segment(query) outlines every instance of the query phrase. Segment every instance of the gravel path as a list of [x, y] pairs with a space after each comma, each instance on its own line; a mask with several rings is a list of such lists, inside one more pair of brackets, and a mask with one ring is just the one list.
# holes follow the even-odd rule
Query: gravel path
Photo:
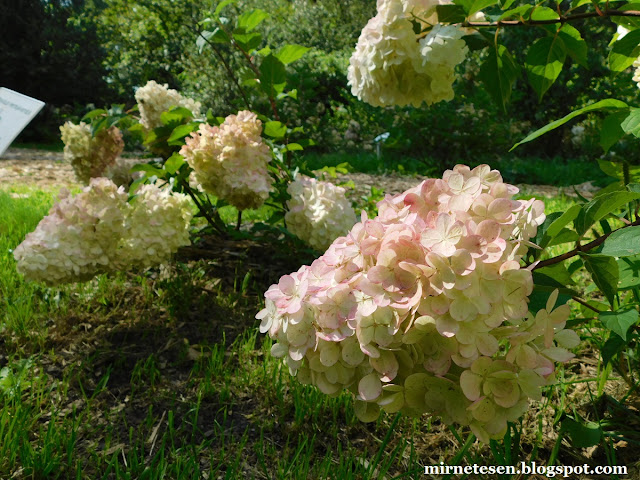
[[[64, 161], [62, 153], [28, 149], [20, 149], [10, 148], [0, 158], [0, 188], [12, 185], [27, 185], [41, 189], [52, 189], [56, 190], [62, 187], [68, 188], [80, 186], [75, 179], [73, 172], [69, 164]], [[351, 196], [359, 197], [371, 193], [371, 186], [383, 189], [384, 193], [393, 194], [400, 193], [417, 184], [428, 177], [420, 176], [404, 176], [393, 173], [386, 175], [378, 175], [359, 173], [353, 173], [346, 175], [340, 175], [332, 181], [341, 182], [352, 180], [356, 186]], [[542, 185], [529, 185], [523, 184], [518, 186], [523, 193], [538, 196], [551, 197], [563, 193], [569, 196], [576, 196], [572, 187], [558, 187]], [[596, 189], [588, 182], [576, 186], [577, 190], [584, 196], [591, 196]]]

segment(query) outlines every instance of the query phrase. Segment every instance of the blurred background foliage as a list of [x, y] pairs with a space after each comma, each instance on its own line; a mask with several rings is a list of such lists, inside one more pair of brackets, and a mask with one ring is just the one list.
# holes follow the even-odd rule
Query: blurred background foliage
[[[593, 166], [601, 154], [596, 135], [601, 117], [593, 115], [558, 129], [527, 150], [518, 151], [518, 160], [506, 163], [508, 149], [531, 130], [596, 100], [612, 97], [634, 104], [639, 92], [628, 71], [612, 78], [605, 62], [615, 25], [608, 20], [587, 22], [579, 26], [589, 46], [588, 70], [568, 60], [559, 79], [540, 103], [523, 75], [516, 83], [506, 115], [493, 103], [477, 78], [485, 51], [474, 52], [461, 67], [453, 101], [419, 108], [375, 108], [356, 100], [347, 85], [346, 74], [350, 56], [362, 28], [375, 12], [375, 2], [368, 0], [239, 0], [227, 6], [222, 13], [231, 20], [243, 12], [260, 7], [271, 15], [258, 27], [267, 45], [301, 44], [313, 49], [290, 67], [290, 85], [298, 90], [298, 99], [288, 98], [282, 101], [283, 118], [292, 126], [302, 126], [317, 145], [309, 153], [319, 155], [329, 152], [375, 156], [375, 137], [389, 131], [377, 168], [433, 174], [457, 163], [487, 163], [509, 170], [514, 181], [536, 183], [527, 167], [526, 157], [542, 158], [557, 163], [582, 160]], [[135, 89], [150, 80], [165, 83], [211, 108], [214, 115], [225, 116], [245, 107], [212, 49], [195, 46], [204, 21], [220, 2], [213, 0], [4, 0], [0, 6], [0, 84], [47, 102], [47, 107], [20, 138], [21, 142], [57, 142], [59, 125], [68, 119], [77, 121], [90, 107], [119, 102], [132, 106]], [[522, 65], [528, 46], [545, 32], [534, 28], [517, 28], [502, 33], [504, 43]], [[217, 46], [241, 79], [252, 78], [244, 60], [227, 45]], [[622, 155], [633, 162], [639, 153], [622, 141], [609, 154]], [[250, 99], [253, 109], [268, 115], [268, 107], [258, 95]]]

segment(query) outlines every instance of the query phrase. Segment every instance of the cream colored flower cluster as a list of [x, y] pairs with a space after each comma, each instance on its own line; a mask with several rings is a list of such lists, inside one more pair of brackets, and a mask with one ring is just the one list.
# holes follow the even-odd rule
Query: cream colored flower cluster
[[29, 281], [40, 281], [50, 285], [89, 280], [97, 274], [116, 271], [135, 266], [148, 266], [166, 261], [180, 246], [190, 244], [187, 231], [192, 214], [187, 197], [181, 194], [170, 194], [153, 185], [144, 185], [132, 204], [127, 203], [128, 196], [123, 187], [118, 187], [107, 178], [93, 178], [81, 193], [73, 196], [64, 190], [48, 214], [14, 251], [18, 271]]
[[194, 170], [196, 182], [200, 184], [203, 190], [223, 199], [240, 210], [259, 208], [268, 197], [273, 181], [266, 167], [271, 160], [270, 148], [262, 141], [262, 123], [252, 111], [242, 111], [235, 115], [229, 115], [219, 127], [201, 123], [198, 131], [186, 138], [180, 153]]
[[289, 184], [287, 191], [292, 197], [287, 203], [289, 210], [284, 217], [289, 231], [316, 249], [321, 250], [327, 249], [336, 238], [346, 234], [357, 221], [355, 212], [345, 196], [345, 189], [330, 183], [299, 175], [297, 179]]
[[370, 220], [365, 213], [347, 236], [336, 239], [323, 256], [294, 273], [284, 276], [265, 293], [266, 307], [257, 316], [261, 321], [260, 330], [275, 340], [271, 354], [284, 358], [290, 370], [301, 382], [313, 384], [326, 394], [337, 395], [345, 388], [357, 395], [356, 411], [361, 420], [375, 420], [380, 410], [417, 415], [427, 413], [440, 416], [445, 422], [469, 425], [482, 441], [503, 436], [508, 421], [517, 419], [527, 407], [530, 398], [540, 398], [540, 387], [553, 379], [554, 361], [564, 361], [571, 357], [565, 348], [575, 346], [578, 340], [574, 332], [564, 329], [568, 306], [553, 309], [556, 299], [552, 296], [546, 309], [534, 315], [528, 314], [528, 299], [533, 287], [531, 271], [520, 267], [520, 260], [538, 226], [544, 221], [543, 204], [538, 200], [519, 201], [512, 199], [518, 188], [504, 183], [500, 174], [485, 165], [472, 169], [460, 165], [444, 173], [443, 179], [429, 179], [402, 194], [380, 201], [378, 216]]
[[[441, 2], [409, 0], [379, 0], [377, 13], [362, 30], [348, 69], [348, 78], [353, 94], [373, 106], [408, 105], [420, 106], [424, 101], [428, 105], [453, 98], [452, 84], [455, 78], [455, 67], [465, 59], [468, 49], [461, 38], [466, 32], [454, 26], [437, 24], [435, 7]], [[431, 21], [436, 25], [421, 39], [414, 31], [412, 21], [422, 23], [425, 28]]]
[[64, 159], [70, 162], [77, 179], [82, 183], [88, 184], [91, 178], [101, 177], [108, 168], [115, 164], [117, 157], [123, 152], [124, 144], [120, 130], [115, 126], [97, 133], [93, 138], [91, 134], [90, 125], [83, 122], [77, 125], [67, 122], [60, 127], [62, 141], [64, 142]]
[[173, 89], [169, 89], [167, 84], [161, 85], [151, 79], [145, 86], [138, 89], [135, 94], [135, 98], [139, 108], [141, 119], [141, 123], [146, 129], [150, 130], [162, 126], [161, 114], [173, 107], [182, 107], [186, 108], [192, 112], [194, 117], [198, 117], [200, 114], [201, 104], [189, 98], [183, 97], [180, 93]]
[[190, 200], [186, 195], [174, 193], [167, 189], [160, 189], [152, 184], [147, 184], [140, 187], [131, 202], [132, 208], [127, 218], [127, 235], [123, 238], [121, 257], [123, 261], [121, 270], [129, 266], [142, 267], [148, 267], [167, 262], [179, 247], [189, 245], [190, 241], [188, 228], [193, 214]]

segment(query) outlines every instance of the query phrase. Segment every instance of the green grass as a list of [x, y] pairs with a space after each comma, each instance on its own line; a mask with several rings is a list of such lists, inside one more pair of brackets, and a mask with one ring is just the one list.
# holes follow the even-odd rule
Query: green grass
[[[554, 421], [573, 408], [575, 380], [583, 381], [597, 395], [597, 380], [585, 379], [578, 363], [559, 369], [557, 385], [548, 389], [544, 402], [529, 411], [521, 428], [526, 437], [521, 448], [513, 438], [491, 450], [476, 444], [461, 449], [470, 432], [449, 430], [436, 419], [383, 416], [372, 424], [361, 424], [355, 417], [351, 394], [328, 397], [315, 388], [298, 383], [279, 360], [270, 355], [271, 340], [257, 333], [255, 314], [262, 306], [264, 289], [292, 268], [263, 253], [259, 266], [239, 248], [226, 257], [178, 263], [168, 268], [101, 276], [87, 283], [54, 288], [24, 282], [16, 272], [11, 251], [36, 225], [53, 201], [54, 194], [21, 188], [0, 192], [0, 438], [0, 478], [179, 479], [203, 478], [251, 478], [282, 479], [331, 478], [340, 479], [425, 478], [422, 465], [463, 463], [496, 464], [495, 453], [515, 464], [519, 459], [547, 464], [555, 442], [549, 437]], [[606, 437], [599, 462], [615, 463], [614, 437]], [[548, 210], [566, 210], [573, 200], [561, 196], [547, 201]], [[570, 462], [581, 450], [562, 446], [557, 462]], [[590, 323], [586, 333], [596, 346], [602, 339], [595, 323]], [[263, 220], [270, 214], [267, 208], [244, 220]], [[230, 208], [222, 212], [225, 220], [235, 221], [235, 212]], [[623, 427], [614, 425], [612, 436]]]

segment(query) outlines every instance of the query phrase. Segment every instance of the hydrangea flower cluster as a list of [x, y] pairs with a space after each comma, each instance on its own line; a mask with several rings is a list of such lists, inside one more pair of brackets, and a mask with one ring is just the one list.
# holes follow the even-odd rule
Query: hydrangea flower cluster
[[64, 189], [58, 201], [33, 232], [28, 234], [25, 239], [14, 251], [18, 271], [29, 281], [40, 281], [50, 285], [89, 280], [97, 274], [121, 270], [131, 266], [148, 266], [165, 261], [181, 246], [190, 244], [187, 231], [192, 214], [187, 196], [180, 194], [170, 194], [153, 185], [144, 185], [131, 205], [127, 201], [128, 195], [123, 187], [117, 187], [109, 178], [91, 178], [90, 185], [73, 197]]
[[271, 354], [284, 358], [290, 370], [303, 383], [316, 385], [324, 394], [337, 395], [345, 388], [356, 394], [356, 414], [365, 421], [375, 420], [380, 409], [417, 415], [427, 413], [440, 416], [445, 422], [469, 425], [482, 441], [503, 436], [508, 421], [517, 419], [527, 407], [530, 398], [540, 398], [540, 387], [553, 379], [554, 361], [564, 361], [572, 356], [566, 350], [578, 342], [574, 332], [563, 329], [570, 309], [565, 305], [553, 310], [556, 299], [553, 295], [546, 309], [529, 316], [527, 301], [533, 287], [531, 270], [521, 268], [519, 263], [532, 236], [545, 217], [539, 200], [513, 201], [517, 188], [504, 183], [499, 172], [484, 165], [472, 169], [459, 165], [445, 173], [442, 179], [429, 179], [402, 194], [380, 201], [378, 217], [368, 219], [365, 212], [347, 236], [336, 239], [321, 258], [291, 274], [284, 276], [265, 293], [266, 306], [256, 317], [261, 320], [260, 331], [275, 339]]
[[136, 191], [136, 195], [131, 202], [132, 207], [126, 220], [127, 228], [127, 233], [123, 240], [120, 256], [122, 265], [121, 269], [128, 266], [147, 267], [167, 262], [179, 247], [189, 245], [190, 241], [188, 228], [193, 215], [189, 198], [185, 195], [171, 192], [167, 189], [160, 189], [152, 184], [145, 184]]
[[357, 221], [355, 212], [345, 196], [346, 190], [329, 182], [322, 181], [299, 174], [296, 180], [290, 183], [286, 191], [292, 196], [287, 203], [289, 210], [285, 215], [286, 226], [289, 231], [313, 247], [319, 250], [325, 250], [338, 237], [346, 234]]
[[186, 108], [192, 112], [194, 117], [200, 116], [201, 103], [192, 99], [184, 97], [177, 91], [173, 89], [169, 89], [167, 84], [161, 85], [151, 79], [145, 86], [138, 89], [135, 94], [135, 98], [139, 108], [141, 119], [140, 123], [149, 130], [162, 126], [161, 114], [173, 107], [182, 107]]
[[[438, 24], [435, 6], [445, 2], [409, 0], [378, 0], [377, 13], [362, 30], [348, 69], [348, 79], [354, 95], [373, 106], [410, 105], [418, 107], [425, 101], [428, 105], [445, 100], [451, 100], [454, 95], [452, 85], [455, 78], [454, 68], [466, 58], [468, 48], [461, 38], [466, 32], [454, 26]], [[422, 39], [414, 31], [412, 21], [418, 21], [426, 26], [435, 25]]]
[[252, 111], [241, 111], [236, 115], [229, 115], [219, 127], [202, 123], [198, 130], [185, 139], [185, 145], [181, 148], [180, 153], [194, 170], [195, 181], [200, 184], [203, 190], [223, 199], [240, 210], [259, 208], [268, 197], [273, 181], [266, 167], [271, 160], [270, 148], [262, 141], [262, 123]]
[[89, 184], [90, 179], [102, 176], [106, 169], [114, 164], [124, 148], [124, 144], [120, 130], [115, 126], [100, 131], [92, 138], [90, 126], [82, 121], [78, 126], [69, 121], [60, 127], [62, 141], [64, 142], [64, 159], [70, 162], [77, 179], [85, 185]]

